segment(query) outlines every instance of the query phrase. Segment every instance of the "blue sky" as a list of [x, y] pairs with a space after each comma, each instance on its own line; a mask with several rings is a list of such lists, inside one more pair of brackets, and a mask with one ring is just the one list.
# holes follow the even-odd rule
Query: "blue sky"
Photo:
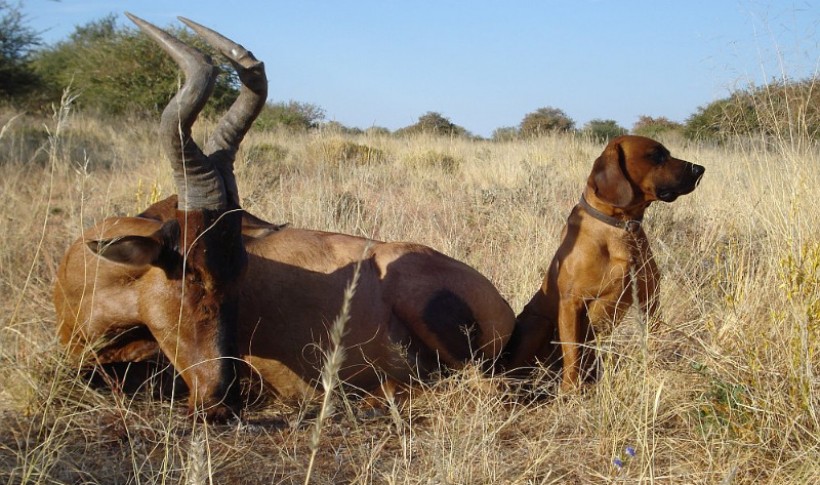
[[363, 128], [375, 125], [395, 129], [411, 124], [428, 111], [436, 111], [476, 134], [489, 136], [496, 127], [517, 125], [526, 114], [544, 106], [560, 107], [580, 126], [592, 119], [612, 119], [629, 129], [640, 115], [663, 116], [682, 122], [699, 107], [729, 94], [732, 89], [784, 76], [803, 78], [818, 73], [820, 58], [820, 0], [780, 1], [697, 0], [677, 1], [652, 0], [500, 1], [304, 1], [128, 0], [22, 0], [28, 24], [40, 32], [47, 44], [65, 39], [75, 27], [110, 14], [129, 11], [162, 27], [177, 23], [175, 17], [180, 14], [211, 27], [241, 43], [267, 64], [271, 101], [298, 100], [324, 107], [328, 119]]

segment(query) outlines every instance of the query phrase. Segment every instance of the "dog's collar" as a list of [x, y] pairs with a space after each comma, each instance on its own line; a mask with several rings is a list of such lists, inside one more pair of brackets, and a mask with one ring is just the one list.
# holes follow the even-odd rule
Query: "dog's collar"
[[587, 213], [594, 218], [611, 226], [622, 229], [630, 233], [635, 233], [640, 229], [642, 221], [641, 219], [635, 219], [623, 220], [616, 217], [605, 214], [591, 206], [582, 194], [579, 204]]

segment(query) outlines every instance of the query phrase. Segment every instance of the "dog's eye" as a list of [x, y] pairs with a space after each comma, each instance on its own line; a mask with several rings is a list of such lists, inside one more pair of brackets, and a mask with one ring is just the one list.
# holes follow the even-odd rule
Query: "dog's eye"
[[661, 152], [654, 152], [650, 155], [650, 159], [652, 159], [655, 164], [661, 164], [667, 161], [668, 157], [669, 156], [665, 153]]

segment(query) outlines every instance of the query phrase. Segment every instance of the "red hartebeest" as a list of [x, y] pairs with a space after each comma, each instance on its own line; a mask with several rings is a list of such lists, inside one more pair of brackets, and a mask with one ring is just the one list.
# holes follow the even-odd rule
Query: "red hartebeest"
[[341, 308], [345, 288], [358, 265], [360, 274], [342, 342], [346, 357], [338, 376], [349, 385], [367, 391], [378, 390], [382, 382], [409, 383], [414, 376], [424, 377], [442, 366], [457, 367], [473, 357], [494, 359], [512, 333], [515, 318], [511, 308], [487, 279], [470, 267], [420, 244], [378, 242], [347, 235], [273, 226], [241, 210], [232, 164], [238, 146], [265, 101], [267, 85], [263, 65], [242, 47], [197, 23], [180, 19], [231, 60], [242, 83], [241, 94], [217, 127], [204, 154], [190, 136], [192, 125], [212, 89], [215, 70], [205, 56], [149, 23], [128, 15], [145, 32], [159, 43], [185, 71], [186, 82], [162, 114], [161, 133], [166, 153], [172, 161], [179, 196], [163, 200], [136, 217], [112, 217], [90, 229], [69, 247], [58, 270], [55, 297], [59, 338], [77, 354], [92, 346], [97, 363], [134, 362], [166, 355], [191, 390], [188, 407], [204, 410], [208, 419], [223, 419], [238, 411], [237, 358], [242, 357], [275, 391], [289, 396], [311, 388], [322, 366], [319, 351], [327, 341], [328, 327]]

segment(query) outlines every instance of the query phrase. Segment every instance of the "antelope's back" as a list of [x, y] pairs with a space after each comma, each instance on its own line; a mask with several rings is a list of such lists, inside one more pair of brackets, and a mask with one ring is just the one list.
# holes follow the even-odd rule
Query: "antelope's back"
[[475, 357], [491, 359], [496, 357], [512, 332], [515, 314], [491, 282], [471, 267], [423, 245], [404, 243], [388, 243], [340, 234], [291, 228], [285, 228], [261, 238], [248, 238], [246, 244], [250, 259], [241, 294], [240, 354], [247, 355], [264, 379], [278, 389], [303, 387], [319, 376], [331, 324], [341, 312], [346, 288], [358, 270], [358, 280], [344, 332], [345, 361], [339, 376], [353, 386], [367, 389], [377, 387], [384, 375], [398, 382], [408, 383], [414, 378], [424, 378], [445, 366], [458, 367]]

